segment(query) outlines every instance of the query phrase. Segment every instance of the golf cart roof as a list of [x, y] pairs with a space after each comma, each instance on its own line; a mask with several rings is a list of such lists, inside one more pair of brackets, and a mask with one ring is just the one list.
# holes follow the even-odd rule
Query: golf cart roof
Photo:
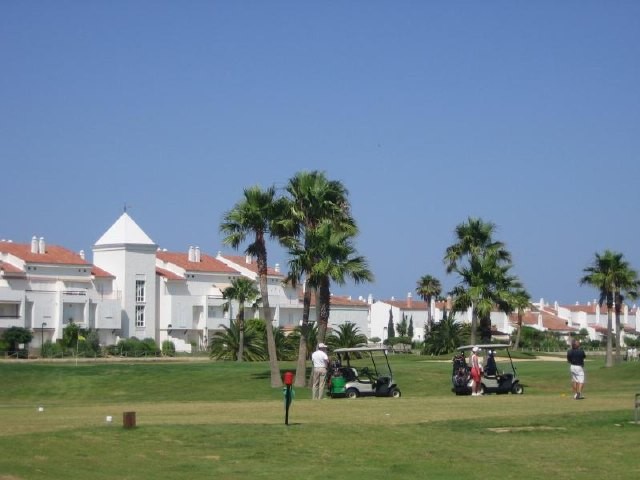
[[351, 347], [349, 348], [340, 348], [333, 350], [333, 353], [341, 353], [362, 352], [384, 352], [389, 349], [386, 347]]
[[472, 348], [477, 347], [481, 349], [493, 349], [510, 348], [512, 344], [477, 344], [475, 345], [467, 345], [458, 347], [457, 350], [463, 351], [467, 350], [471, 350]]

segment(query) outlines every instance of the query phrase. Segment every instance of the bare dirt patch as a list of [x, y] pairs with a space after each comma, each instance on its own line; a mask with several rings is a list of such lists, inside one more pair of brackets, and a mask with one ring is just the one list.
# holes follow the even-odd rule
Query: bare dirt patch
[[489, 431], [496, 433], [506, 433], [526, 431], [546, 431], [567, 430], [563, 427], [539, 426], [521, 426], [519, 427], [502, 427], [488, 428]]

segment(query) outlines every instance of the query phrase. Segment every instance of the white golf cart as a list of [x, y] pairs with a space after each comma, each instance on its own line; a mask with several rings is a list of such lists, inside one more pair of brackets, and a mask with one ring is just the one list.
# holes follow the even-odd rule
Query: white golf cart
[[[459, 353], [453, 358], [452, 391], [457, 395], [470, 395], [471, 388], [470, 366], [465, 355], [475, 347], [480, 348], [480, 356], [484, 357], [484, 368], [481, 380], [480, 392], [484, 394], [494, 393], [499, 394], [524, 394], [524, 388], [520, 383], [514, 363], [509, 351], [510, 344], [480, 344], [463, 346], [457, 349]], [[497, 352], [505, 353], [506, 357], [500, 356], [500, 363], [496, 363]]]
[[333, 398], [347, 397], [352, 399], [362, 396], [374, 396], [399, 398], [401, 393], [393, 378], [386, 347], [354, 347], [352, 348], [340, 348], [333, 351], [338, 357], [332, 364], [328, 383], [329, 395]]

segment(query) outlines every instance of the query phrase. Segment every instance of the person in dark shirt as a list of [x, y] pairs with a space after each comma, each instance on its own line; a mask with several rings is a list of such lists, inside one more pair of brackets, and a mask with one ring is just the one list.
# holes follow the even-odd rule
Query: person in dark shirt
[[582, 392], [585, 381], [584, 362], [586, 355], [582, 349], [578, 340], [574, 339], [572, 342], [572, 348], [567, 351], [567, 360], [570, 365], [570, 370], [572, 382], [573, 394], [573, 398], [577, 400], [585, 399]]

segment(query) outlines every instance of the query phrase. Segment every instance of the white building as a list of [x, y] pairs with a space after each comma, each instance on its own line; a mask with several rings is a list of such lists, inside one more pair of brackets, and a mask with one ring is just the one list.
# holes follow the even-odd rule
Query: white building
[[[55, 341], [63, 337], [63, 329], [72, 322], [83, 328], [96, 330], [102, 345], [116, 344], [120, 338], [154, 339], [160, 347], [165, 340], [173, 341], [177, 351], [189, 351], [206, 348], [211, 332], [229, 324], [229, 319], [235, 317], [237, 305], [225, 312], [222, 292], [234, 279], [243, 276], [258, 281], [257, 264], [251, 257], [218, 254], [214, 257], [203, 252], [196, 246], [189, 247], [183, 252], [170, 252], [160, 249], [125, 211], [93, 245], [93, 265], [85, 260], [83, 252], [75, 253], [62, 247], [45, 245], [44, 239], [34, 237], [29, 245], [0, 240], [0, 331], [15, 326], [33, 330], [35, 334], [30, 347], [37, 350], [47, 340]], [[303, 305], [300, 291], [284, 284], [284, 276], [277, 265], [268, 269], [268, 290], [274, 325], [290, 330], [301, 323]], [[333, 327], [351, 321], [365, 334], [369, 334], [369, 306], [365, 301], [336, 296], [332, 300], [329, 326]], [[315, 306], [312, 302], [310, 320], [316, 319]]]
[[115, 339], [115, 333], [120, 330], [120, 310], [121, 292], [114, 288], [115, 276], [85, 261], [84, 252], [76, 253], [59, 246], [46, 244], [44, 238], [33, 238], [30, 244], [21, 244], [8, 241], [0, 241], [0, 331], [15, 326], [33, 330], [35, 334], [31, 346], [39, 348], [46, 341], [61, 338], [64, 328], [72, 322], [83, 328], [95, 329], [102, 342], [108, 343]]

